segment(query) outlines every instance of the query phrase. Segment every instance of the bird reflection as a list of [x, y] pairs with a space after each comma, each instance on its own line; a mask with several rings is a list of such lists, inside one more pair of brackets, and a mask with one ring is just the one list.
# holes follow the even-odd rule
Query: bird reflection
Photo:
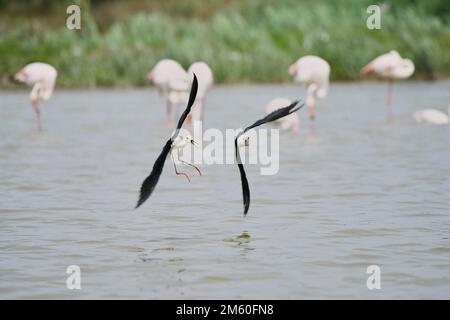
[[244, 230], [241, 234], [224, 240], [224, 242], [231, 244], [232, 247], [239, 248], [241, 251], [242, 249], [241, 254], [245, 256], [248, 252], [254, 250], [255, 248], [251, 246], [250, 245], [251, 241], [251, 237], [249, 233], [249, 232]]

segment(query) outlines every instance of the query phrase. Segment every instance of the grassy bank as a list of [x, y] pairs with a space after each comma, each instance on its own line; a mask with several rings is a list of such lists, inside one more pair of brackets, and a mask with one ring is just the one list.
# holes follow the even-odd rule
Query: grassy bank
[[[332, 67], [332, 78], [342, 80], [358, 79], [359, 68], [375, 56], [391, 49], [396, 49], [404, 56], [412, 59], [416, 65], [415, 78], [446, 78], [450, 76], [450, 21], [446, 7], [440, 7], [446, 1], [431, 1], [426, 5], [413, 1], [393, 1], [382, 15], [382, 30], [370, 30], [366, 28], [366, 7], [374, 1], [356, 0], [334, 1], [276, 1], [262, 0], [209, 2], [193, 0], [183, 1], [166, 0], [162, 2], [151, 1], [131, 2], [127, 5], [122, 2], [100, 3], [81, 1], [83, 18], [81, 31], [70, 31], [65, 28], [65, 9], [60, 2], [44, 12], [36, 8], [31, 11], [16, 11], [16, 19], [9, 18], [1, 25], [0, 46], [0, 76], [6, 84], [5, 77], [15, 72], [23, 65], [32, 61], [46, 61], [56, 66], [60, 73], [58, 86], [125, 86], [146, 84], [145, 74], [157, 60], [168, 57], [178, 60], [186, 67], [193, 61], [206, 60], [213, 68], [217, 82], [273, 82], [290, 81], [286, 68], [301, 55], [310, 54], [319, 55], [329, 61]], [[101, 21], [102, 12], [109, 12], [110, 21]], [[3, 4], [5, 11], [19, 9]]]

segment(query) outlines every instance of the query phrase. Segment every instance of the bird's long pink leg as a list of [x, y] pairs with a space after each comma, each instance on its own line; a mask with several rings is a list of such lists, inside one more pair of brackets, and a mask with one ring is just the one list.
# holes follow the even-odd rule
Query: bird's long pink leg
[[393, 85], [392, 80], [388, 80], [388, 88], [387, 99], [388, 117], [390, 120], [392, 117], [392, 87]]
[[202, 176], [202, 174], [199, 168], [200, 167], [198, 167], [195, 165], [188, 162], [184, 161], [180, 159], [179, 160], [179, 161], [194, 168], [196, 168], [194, 169], [198, 172], [199, 176]]
[[171, 103], [167, 98], [166, 107], [166, 123], [171, 123], [171, 119], [172, 107]]
[[314, 107], [310, 107], [309, 109], [308, 107], [309, 115], [310, 120], [315, 120], [316, 115], [315, 114], [315, 109]]
[[37, 100], [32, 100], [32, 105], [33, 109], [37, 116], [40, 116], [40, 110], [38, 100], [36, 99]]
[[315, 109], [314, 102], [311, 97], [307, 101], [307, 108], [310, 120], [315, 120]]
[[39, 106], [39, 102], [36, 98], [35, 100], [32, 100], [32, 106], [35, 113], [36, 113], [38, 126], [39, 130], [41, 127], [41, 115]]
[[187, 178], [188, 182], [190, 182], [190, 178], [189, 177], [186, 173], [180, 172], [178, 172], [173, 156], [173, 154], [171, 155], [174, 166], [175, 171], [176, 175], [183, 175]]

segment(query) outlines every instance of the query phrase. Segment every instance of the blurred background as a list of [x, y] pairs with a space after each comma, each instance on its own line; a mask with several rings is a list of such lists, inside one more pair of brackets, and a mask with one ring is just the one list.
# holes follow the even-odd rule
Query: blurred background
[[[58, 87], [141, 86], [147, 84], [145, 73], [161, 58], [177, 59], [185, 68], [194, 61], [203, 60], [213, 67], [216, 83], [269, 82], [290, 82], [287, 67], [302, 55], [315, 54], [329, 61], [332, 67], [331, 80], [359, 80], [359, 69], [376, 56], [392, 49], [398, 50], [403, 56], [414, 61], [416, 69], [413, 79], [437, 79], [448, 78], [450, 74], [450, 5], [448, 0], [400, 0], [378, 3], [382, 9], [381, 30], [369, 30], [366, 26], [367, 8], [374, 0], [285, 0], [281, 1], [267, 0], [163, 0], [111, 0], [71, 0], [67, 1], [49, 0], [14, 1], [0, 0], [0, 87], [14, 86], [7, 78], [28, 62], [39, 61], [51, 63], [59, 70]], [[67, 30], [66, 25], [66, 7], [71, 4], [80, 4], [82, 19], [81, 30]]]

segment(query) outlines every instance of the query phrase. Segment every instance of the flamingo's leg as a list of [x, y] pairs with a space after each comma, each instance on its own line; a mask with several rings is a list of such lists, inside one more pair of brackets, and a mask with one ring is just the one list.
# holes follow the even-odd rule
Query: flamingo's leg
[[313, 107], [307, 110], [309, 111], [309, 116], [310, 120], [315, 120], [316, 115], [315, 112], [315, 108]]
[[311, 99], [308, 104], [307, 102], [307, 107], [310, 120], [315, 120], [316, 115], [314, 103]]
[[36, 99], [35, 99], [30, 102], [32, 102], [32, 106], [34, 111], [39, 118], [40, 114], [39, 101]]
[[172, 105], [168, 98], [166, 102], [166, 122], [171, 122], [172, 106]]
[[174, 160], [173, 154], [171, 154], [172, 160], [173, 162], [176, 175], [183, 175], [187, 178], [188, 182], [190, 182], [190, 178], [189, 177], [186, 173], [180, 172], [177, 170], [176, 164]]
[[388, 116], [390, 118], [392, 118], [392, 90], [393, 84], [392, 80], [388, 80], [388, 85], [387, 100]]
[[41, 129], [41, 114], [39, 106], [39, 100], [37, 99], [33, 99], [32, 102], [32, 107], [36, 115], [37, 119], [38, 130], [39, 129]]

